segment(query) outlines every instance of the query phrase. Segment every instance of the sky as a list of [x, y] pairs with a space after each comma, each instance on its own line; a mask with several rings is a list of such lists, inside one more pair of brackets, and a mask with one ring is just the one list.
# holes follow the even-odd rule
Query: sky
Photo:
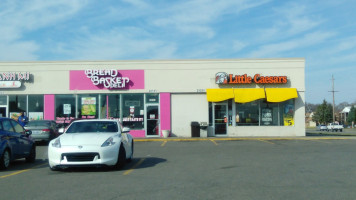
[[165, 0], [107, 0], [103, 1], [83, 0], [59, 0], [55, 1], [37, 0], [0, 0], [0, 62], [15, 61], [57, 61], [80, 60], [142, 60], [187, 59], [226, 59], [261, 58], [305, 58], [306, 103], [320, 104], [324, 99], [328, 102], [332, 103], [332, 76], [334, 77], [335, 95], [335, 103], [356, 103], [356, 11], [356, 1], [348, 0], [240, 0], [193, 0], [189, 1]]

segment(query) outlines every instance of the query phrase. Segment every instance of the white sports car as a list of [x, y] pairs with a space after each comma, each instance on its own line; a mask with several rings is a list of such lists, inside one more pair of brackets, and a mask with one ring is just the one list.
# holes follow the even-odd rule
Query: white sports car
[[61, 168], [87, 166], [112, 166], [118, 169], [122, 168], [125, 164], [126, 161], [131, 161], [133, 157], [134, 147], [133, 137], [128, 133], [130, 128], [122, 128], [120, 124], [117, 120], [103, 119], [93, 119], [89, 120], [82, 120], [74, 121], [62, 135], [57, 138], [50, 141], [48, 148], [48, 155], [49, 165], [51, 170], [57, 170]]

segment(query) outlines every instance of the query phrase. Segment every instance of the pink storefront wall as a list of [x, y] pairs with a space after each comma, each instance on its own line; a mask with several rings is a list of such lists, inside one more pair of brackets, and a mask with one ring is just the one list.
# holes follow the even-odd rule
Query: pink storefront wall
[[55, 112], [54, 114], [55, 108], [55, 95], [51, 94], [47, 94], [45, 95], [44, 96], [44, 119], [47, 120], [54, 120], [55, 118]]
[[169, 93], [160, 93], [160, 116], [161, 124], [160, 122], [161, 128], [161, 138], [162, 136], [162, 130], [170, 130], [171, 132], [171, 94]]
[[[95, 86], [91, 80], [91, 79], [86, 76], [84, 70], [71, 70], [69, 76], [70, 74], [70, 90], [109, 90], [108, 88]], [[130, 81], [127, 85], [127, 87], [121, 89], [131, 89], [129, 90], [136, 89], [144, 89], [145, 87], [144, 74], [144, 70], [119, 70], [119, 73], [121, 77], [127, 77], [131, 80]], [[117, 90], [121, 90], [119, 89], [114, 89]]]

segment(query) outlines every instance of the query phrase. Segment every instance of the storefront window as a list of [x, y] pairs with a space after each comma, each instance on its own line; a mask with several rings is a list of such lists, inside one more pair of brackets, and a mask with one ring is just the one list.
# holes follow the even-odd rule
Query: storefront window
[[0, 95], [0, 117], [6, 117], [7, 115], [7, 96], [5, 95]]
[[98, 95], [100, 96], [99, 100], [100, 98], [100, 106], [99, 110], [100, 114], [100, 118], [103, 119], [107, 118], [107, 95]]
[[295, 110], [294, 105], [294, 100], [292, 99], [281, 103], [280, 106], [280, 125], [283, 126], [294, 126], [294, 114]]
[[242, 104], [239, 104], [241, 103], [236, 104], [236, 117], [235, 115], [236, 125], [239, 126], [258, 126], [259, 124], [259, 106], [260, 102], [259, 100], [251, 102]]
[[28, 117], [30, 121], [33, 120], [41, 120], [43, 119], [44, 101], [44, 96], [42, 95], [28, 95]]
[[123, 117], [123, 126], [128, 127], [133, 130], [139, 130], [144, 129], [144, 98], [143, 94], [124, 94], [122, 95], [123, 99], [123, 106], [122, 104], [123, 111], [122, 109]]
[[78, 95], [78, 118], [91, 119], [98, 118], [99, 108], [99, 100], [98, 95], [92, 94], [87, 94], [85, 95]]
[[5, 105], [6, 107], [7, 103], [7, 96], [0, 95], [0, 105]]
[[68, 123], [71, 121], [70, 120], [74, 119], [76, 114], [75, 95], [56, 95], [55, 98], [56, 116], [56, 122], [59, 123]]
[[237, 126], [294, 126], [294, 100], [292, 99], [284, 102], [278, 103], [270, 103], [265, 101], [259, 100], [253, 102], [241, 104], [236, 104], [236, 116], [235, 118]]
[[17, 120], [18, 116], [19, 116], [20, 112], [26, 112], [27, 110], [27, 95], [9, 95], [9, 109], [10, 117], [16, 120]]
[[120, 117], [120, 95], [118, 94], [114, 94], [112, 95], [108, 95], [108, 103], [109, 107], [108, 112], [108, 117], [111, 118], [115, 118], [119, 119]]
[[267, 102], [263, 101], [265, 102], [261, 102], [261, 113], [260, 118], [261, 122], [261, 126], [278, 126], [279, 124], [279, 108], [278, 103], [271, 103]]

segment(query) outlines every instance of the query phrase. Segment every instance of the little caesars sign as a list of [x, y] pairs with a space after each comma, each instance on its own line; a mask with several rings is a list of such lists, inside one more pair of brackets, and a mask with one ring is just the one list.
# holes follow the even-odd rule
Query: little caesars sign
[[119, 74], [118, 70], [112, 69], [110, 70], [85, 70], [85, 75], [89, 78], [91, 79], [92, 83], [96, 86], [102, 86], [109, 89], [116, 89], [125, 88], [127, 83], [129, 83], [130, 79], [127, 77], [123, 77], [119, 76]]

